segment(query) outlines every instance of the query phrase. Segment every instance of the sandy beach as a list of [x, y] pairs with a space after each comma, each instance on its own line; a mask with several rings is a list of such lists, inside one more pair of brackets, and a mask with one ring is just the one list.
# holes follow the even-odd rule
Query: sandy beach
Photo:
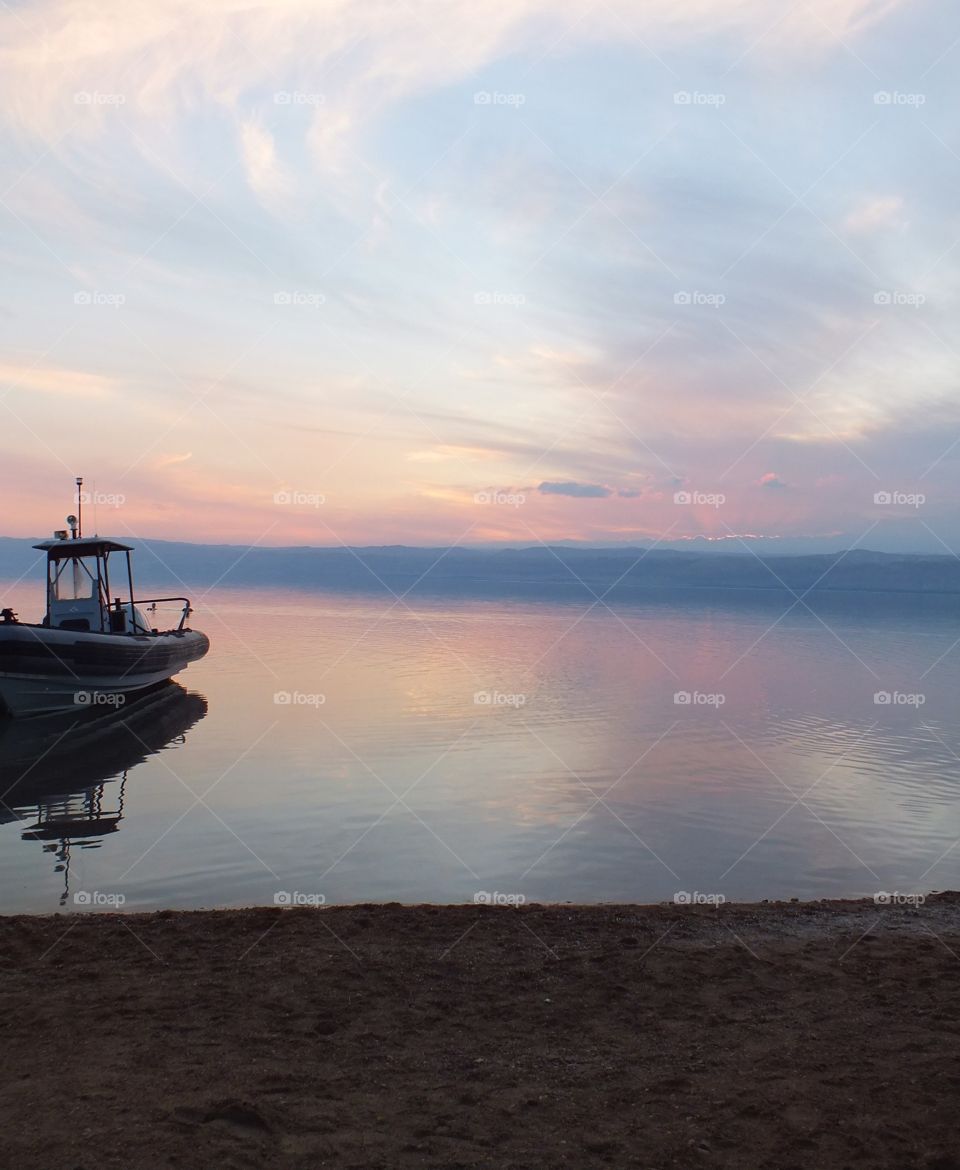
[[900, 1170], [960, 1169], [957, 1099], [960, 1088], [960, 894], [939, 894], [917, 910], [857, 901], [710, 907], [638, 906], [377, 906], [1, 918], [0, 923], [0, 1039], [4, 1056], [0, 1116], [0, 1165], [18, 1170], [173, 1168], [484, 1168], [536, 1170], [546, 1167], [896, 1167]]

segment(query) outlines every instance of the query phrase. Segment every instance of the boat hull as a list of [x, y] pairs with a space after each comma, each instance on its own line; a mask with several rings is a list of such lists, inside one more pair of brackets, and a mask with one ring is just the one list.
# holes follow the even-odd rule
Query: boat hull
[[179, 674], [189, 663], [203, 657], [209, 648], [208, 637], [199, 631], [182, 630], [146, 635], [88, 633], [17, 623], [0, 625], [0, 707], [6, 714], [19, 717], [95, 707], [121, 706], [130, 696]]

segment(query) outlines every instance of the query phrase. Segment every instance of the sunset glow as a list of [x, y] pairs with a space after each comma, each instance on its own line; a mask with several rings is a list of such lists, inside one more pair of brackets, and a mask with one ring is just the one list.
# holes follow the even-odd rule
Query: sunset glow
[[[960, 148], [952, 99], [957, 56], [944, 33], [947, 4], [908, 5], [900, 0], [816, 0], [794, 7], [755, 0], [556, 2], [278, 3], [44, 0], [0, 9], [0, 89], [2, 93], [0, 451], [16, 494], [1, 533], [36, 536], [61, 523], [75, 474], [86, 475], [96, 528], [118, 534], [269, 545], [395, 544], [804, 540], [936, 552], [955, 549], [960, 410], [957, 398], [956, 201]], [[897, 500], [922, 494], [924, 510]]]

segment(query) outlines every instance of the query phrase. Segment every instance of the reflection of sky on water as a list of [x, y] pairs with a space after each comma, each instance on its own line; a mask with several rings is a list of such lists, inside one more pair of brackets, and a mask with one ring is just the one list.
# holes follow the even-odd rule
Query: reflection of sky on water
[[[131, 906], [269, 903], [277, 890], [323, 893], [329, 900], [462, 900], [493, 889], [543, 900], [661, 900], [680, 890], [720, 891], [729, 897], [818, 896], [957, 886], [960, 850], [944, 854], [959, 836], [955, 720], [957, 619], [911, 612], [911, 603], [833, 599], [818, 617], [780, 604], [652, 603], [609, 611], [552, 605], [417, 602], [408, 609], [379, 599], [224, 590], [210, 597], [195, 621], [213, 638], [214, 652], [182, 675], [183, 685], [208, 697], [210, 713], [168, 749], [132, 765], [125, 791], [124, 820], [100, 849], [73, 855], [72, 888], [122, 892]], [[5, 911], [55, 909], [59, 879], [37, 844], [22, 840], [23, 820], [0, 825], [0, 873]], [[874, 702], [876, 692], [924, 696], [923, 705]], [[24, 617], [32, 611], [29, 589], [14, 594]]]

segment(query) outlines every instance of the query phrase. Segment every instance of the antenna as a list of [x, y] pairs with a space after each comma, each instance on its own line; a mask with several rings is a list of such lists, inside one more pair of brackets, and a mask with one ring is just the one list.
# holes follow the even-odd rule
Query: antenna
[[82, 493], [83, 477], [79, 476], [76, 478], [77, 494], [77, 530], [75, 535], [82, 537]]

